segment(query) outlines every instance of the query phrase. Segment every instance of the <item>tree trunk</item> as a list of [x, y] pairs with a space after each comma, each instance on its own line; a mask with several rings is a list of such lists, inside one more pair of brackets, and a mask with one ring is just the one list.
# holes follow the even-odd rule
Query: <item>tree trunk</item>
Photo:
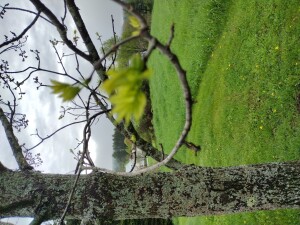
[[[181, 216], [209, 215], [261, 210], [270, 210], [284, 208], [300, 208], [300, 161], [295, 162], [278, 163], [222, 168], [208, 168], [193, 166], [187, 166], [175, 172], [169, 173], [154, 173], [131, 177], [118, 176], [99, 172], [80, 176], [73, 200], [67, 214], [67, 218], [83, 218], [87, 219], [98, 218], [128, 219], [141, 218], [167, 218]], [[37, 172], [27, 171], [23, 172], [17, 171], [0, 171], [0, 217], [20, 216], [25, 217], [43, 216], [45, 220], [58, 218], [62, 215], [75, 179], [75, 175], [44, 174]]]

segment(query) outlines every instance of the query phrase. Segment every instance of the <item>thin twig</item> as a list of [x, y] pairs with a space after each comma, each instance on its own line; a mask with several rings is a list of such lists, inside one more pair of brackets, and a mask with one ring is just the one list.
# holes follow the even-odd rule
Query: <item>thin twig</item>
[[64, 225], [64, 222], [63, 222], [65, 218], [66, 215], [71, 203], [73, 196], [75, 192], [76, 188], [80, 175], [81, 171], [82, 171], [81, 168], [80, 168], [77, 174], [74, 182], [73, 187], [69, 196], [69, 198], [67, 204], [63, 213], [60, 219], [59, 223], [60, 225]]
[[133, 172], [134, 169], [136, 165], [137, 157], [137, 149], [135, 143], [132, 143], [132, 151], [131, 156], [134, 158], [134, 162], [130, 171], [129, 170], [130, 173]]
[[125, 44], [135, 39], [139, 38], [139, 35], [134, 35], [136, 36], [131, 36], [121, 41], [115, 45], [107, 52], [106, 53], [105, 55], [96, 62], [93, 64], [94, 68], [94, 69], [91, 74], [93, 74], [95, 71], [96, 70], [100, 68], [98, 67], [102, 65], [102, 61], [106, 59], [110, 54], [116, 51], [117, 51], [120, 46]]
[[40, 15], [41, 12], [38, 12], [36, 16], [32, 22], [17, 36], [7, 41], [2, 43], [1, 45], [0, 43], [0, 48], [2, 48], [4, 46], [8, 45], [13, 42], [16, 41], [17, 41], [22, 38], [25, 34], [35, 23], [38, 19]]
[[[111, 16], [112, 26], [114, 41], [114, 45], [118, 44], [117, 43], [116, 32], [115, 33], [114, 19], [112, 14]], [[114, 66], [116, 58], [117, 58], [117, 50], [116, 50], [113, 55], [112, 57], [112, 61], [110, 65], [107, 70], [110, 70], [112, 66]]]
[[91, 62], [91, 56], [90, 56], [86, 54], [75, 46], [67, 37], [67, 30], [65, 26], [61, 23], [59, 21], [52, 11], [51, 11], [39, 0], [30, 0], [36, 8], [39, 11], [43, 12], [49, 19], [57, 29], [60, 35], [60, 36], [66, 45], [72, 50], [83, 58], [90, 62]]
[[[39, 13], [37, 12], [36, 12], [26, 9], [14, 7], [4, 7], [5, 9], [12, 10], [24, 11], [25, 12], [37, 15]], [[52, 22], [45, 17], [44, 16], [40, 16], [40, 17], [52, 25], [54, 25]]]
[[48, 135], [45, 137], [44, 138], [39, 135], [38, 133], [34, 134], [32, 134], [38, 136], [41, 140], [41, 141], [32, 147], [26, 150], [31, 150], [37, 147], [46, 140], [50, 138], [57, 133], [62, 130], [69, 126], [70, 126], [81, 123], [86, 122], [86, 120], [80, 120], [82, 121], [78, 121], [70, 123], [61, 127], [49, 135]]

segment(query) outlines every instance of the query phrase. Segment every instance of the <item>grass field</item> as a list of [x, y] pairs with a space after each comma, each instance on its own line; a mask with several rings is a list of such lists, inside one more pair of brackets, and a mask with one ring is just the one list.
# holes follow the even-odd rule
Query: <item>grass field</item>
[[[186, 163], [192, 163], [205, 166], [225, 166], [276, 161], [296, 160], [300, 158], [300, 6], [299, 0], [181, 0], [155, 0], [152, 21], [152, 33], [165, 43], [169, 39], [171, 23], [175, 22], [175, 37], [171, 47], [178, 55], [183, 66], [187, 71], [188, 78], [195, 103], [193, 107], [193, 124], [188, 140], [202, 146], [202, 150], [196, 158], [193, 153], [184, 148], [175, 157]], [[154, 75], [150, 82], [152, 103], [154, 115], [153, 121], [157, 143], [163, 143], [164, 149], [170, 149], [178, 136], [184, 122], [184, 111], [182, 93], [172, 66], [157, 51], [150, 59], [150, 67], [154, 70]], [[276, 224], [280, 225], [299, 224], [300, 218], [300, 210], [282, 210], [269, 212], [246, 213], [230, 215], [189, 218], [178, 218], [174, 222], [187, 225], [195, 224]]]

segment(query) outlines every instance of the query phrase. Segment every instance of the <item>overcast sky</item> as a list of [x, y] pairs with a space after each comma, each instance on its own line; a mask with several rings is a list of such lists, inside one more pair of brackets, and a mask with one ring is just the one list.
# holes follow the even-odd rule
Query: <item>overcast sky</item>
[[[57, 96], [50, 94], [50, 90], [43, 88], [36, 90], [36, 86], [31, 79], [29, 86], [23, 87], [26, 94], [20, 104], [20, 111], [25, 112], [29, 121], [29, 126], [20, 133], [17, 134], [20, 143], [26, 143], [26, 147], [31, 147], [40, 141], [32, 135], [38, 130], [40, 135], [45, 136], [50, 134], [57, 129], [70, 122], [74, 121], [73, 117], [67, 116], [59, 121], [61, 101]], [[43, 162], [42, 166], [36, 168], [46, 173], [73, 173], [76, 163], [68, 149], [73, 149], [77, 144], [76, 138], [82, 139], [82, 125], [65, 129], [35, 149], [34, 152], [40, 152]], [[102, 37], [104, 41], [112, 36], [111, 15], [114, 16], [116, 33], [120, 35], [123, 18], [122, 9], [109, 0], [76, 0], [76, 4], [80, 8], [80, 12], [92, 38], [98, 49], [100, 48], [100, 44], [95, 34], [97, 31]], [[40, 51], [41, 63], [41, 67], [58, 71], [62, 71], [49, 41], [52, 38], [60, 39], [55, 28], [44, 21], [40, 19], [28, 33], [29, 37], [26, 45], [26, 49], [36, 49]], [[96, 166], [112, 169], [112, 141], [113, 127], [103, 115], [100, 120], [95, 124], [90, 143], [90, 150]], [[8, 11], [5, 15], [4, 19], [0, 20], [0, 42], [3, 42], [5, 35], [12, 31], [18, 34], [33, 20], [34, 15], [18, 11]], [[16, 169], [17, 165], [13, 157], [2, 126], [0, 126], [0, 143], [1, 141], [0, 158], [1, 162], [6, 166], [12, 169]], [[10, 66], [10, 70], [20, 70], [26, 68], [29, 64], [37, 66], [36, 62], [32, 56], [27, 60], [26, 64], [22, 63], [20, 58], [16, 58], [15, 52], [0, 56], [0, 59], [4, 58], [9, 59], [14, 56], [14, 60], [9, 60]], [[62, 0], [44, 0], [43, 2], [55, 13], [58, 18], [63, 17], [63, 9]], [[36, 11], [29, 0], [0, 0], [0, 6], [9, 2], [11, 7], [17, 7], [24, 8]], [[74, 60], [71, 58], [64, 58], [64, 63], [70, 73], [76, 73], [74, 66]], [[83, 74], [89, 75], [92, 70], [92, 66], [81, 60], [80, 68]], [[49, 83], [49, 78], [53, 79], [53, 76], [45, 73], [36, 73], [45, 83]], [[70, 17], [67, 17], [66, 23], [71, 34], [75, 27]], [[28, 224], [28, 220], [24, 221], [19, 219], [17, 221], [3, 220], [17, 224]], [[59, 52], [71, 53], [69, 50], [59, 47]], [[0, 94], [2, 97], [7, 95], [1, 87]]]

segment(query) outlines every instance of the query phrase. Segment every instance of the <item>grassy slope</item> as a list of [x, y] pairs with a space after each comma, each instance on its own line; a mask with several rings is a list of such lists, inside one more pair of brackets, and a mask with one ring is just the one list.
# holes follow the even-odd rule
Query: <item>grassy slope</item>
[[[202, 146], [203, 150], [197, 157], [184, 148], [176, 157], [184, 162], [210, 166], [224, 166], [275, 161], [291, 160], [300, 158], [300, 115], [297, 109], [297, 100], [300, 89], [300, 6], [298, 0], [251, 0], [247, 1], [239, 0], [232, 1], [228, 0], [184, 0], [180, 1], [172, 0], [160, 0], [155, 2], [152, 23], [152, 32], [163, 41], [168, 40], [171, 23], [175, 23], [175, 37], [172, 47], [179, 57], [184, 67], [187, 71], [194, 99], [198, 102], [193, 105], [193, 127], [188, 139]], [[158, 143], [163, 143], [165, 150], [170, 149], [178, 135], [183, 123], [184, 113], [179, 84], [172, 68], [160, 54], [156, 53], [151, 59], [150, 63], [154, 71], [154, 76], [151, 82], [151, 93], [154, 115], [154, 125]], [[299, 211], [282, 211], [237, 214], [228, 216], [187, 218], [178, 219], [183, 224], [298, 224], [300, 217]]]

